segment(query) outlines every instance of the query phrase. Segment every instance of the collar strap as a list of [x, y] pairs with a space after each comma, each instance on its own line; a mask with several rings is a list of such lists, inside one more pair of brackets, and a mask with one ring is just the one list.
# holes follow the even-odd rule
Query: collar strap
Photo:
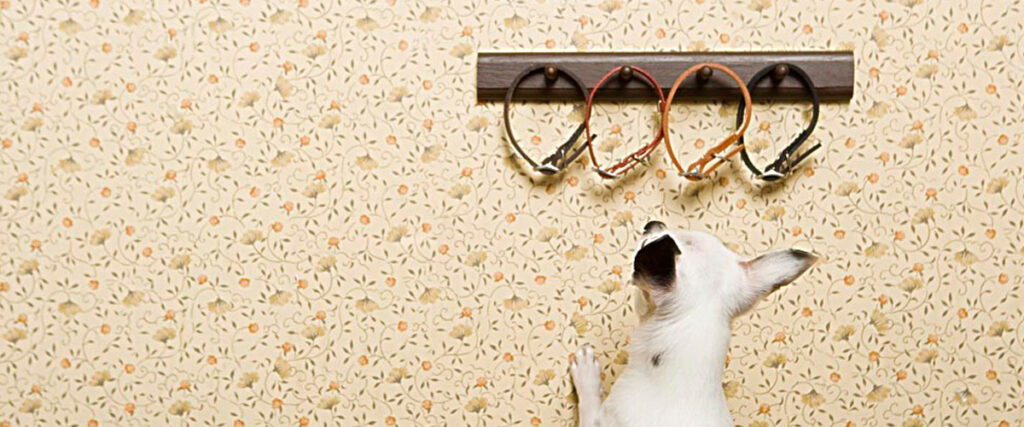
[[594, 170], [603, 178], [618, 178], [643, 161], [660, 143], [663, 137], [663, 130], [660, 126], [652, 141], [627, 156], [607, 169], [602, 169], [596, 156], [590, 128], [590, 121], [593, 103], [597, 93], [612, 77], [618, 75], [624, 82], [633, 78], [634, 74], [640, 76], [642, 81], [654, 91], [660, 99], [660, 104], [664, 104], [665, 98], [661, 87], [651, 74], [641, 68], [627, 65], [615, 67], [603, 76], [595, 85], [587, 98], [584, 122], [586, 129], [588, 151], [594, 166]]
[[[802, 83], [812, 100], [812, 116], [808, 125], [779, 155], [777, 159], [766, 167], [763, 173], [752, 163], [746, 150], [743, 146], [743, 136], [740, 137], [741, 157], [747, 168], [758, 178], [764, 181], [775, 181], [784, 177], [798, 164], [812, 153], [821, 147], [820, 143], [813, 146], [798, 156], [793, 157], [794, 153], [805, 143], [815, 129], [819, 116], [820, 102], [816, 87], [807, 73], [799, 67], [790, 63], [781, 63], [765, 67], [753, 76], [747, 84], [747, 89], [751, 91], [770, 74], [776, 82], [787, 76], [792, 76]], [[744, 115], [749, 116], [749, 111], [745, 111], [747, 103], [740, 102], [737, 113], [737, 126]]]
[[510, 107], [516, 90], [524, 78], [530, 75], [542, 72], [550, 86], [558, 77], [563, 77], [570, 81], [580, 92], [582, 99], [587, 99], [587, 93], [581, 80], [574, 74], [566, 70], [561, 70], [551, 65], [538, 65], [523, 71], [513, 80], [506, 93], [504, 101], [504, 125], [507, 138], [517, 155], [530, 165], [534, 171], [547, 175], [553, 175], [562, 171], [582, 154], [586, 147], [584, 146], [574, 147], [577, 141], [586, 129], [585, 123], [580, 123], [565, 143], [561, 144], [556, 150], [539, 164], [526, 154], [517, 141], [512, 131], [510, 115]]
[[[728, 67], [717, 63], [700, 63], [689, 68], [677, 77], [663, 105], [662, 112], [662, 133], [670, 158], [680, 174], [692, 181], [698, 181], [706, 178], [716, 169], [726, 162], [731, 157], [743, 149], [742, 142], [742, 137], [750, 123], [752, 108], [744, 110], [739, 128], [716, 145], [707, 150], [704, 155], [684, 169], [675, 155], [670, 142], [669, 133], [669, 117], [671, 104], [681, 84], [691, 75], [705, 68], [721, 71], [737, 83], [745, 103], [751, 105], [751, 99], [749, 91], [744, 83], [734, 71]], [[730, 145], [738, 141], [738, 146], [726, 151]]]

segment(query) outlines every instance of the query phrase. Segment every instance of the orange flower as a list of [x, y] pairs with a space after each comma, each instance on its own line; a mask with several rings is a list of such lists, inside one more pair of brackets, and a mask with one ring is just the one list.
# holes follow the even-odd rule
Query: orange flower
[[135, 368], [133, 364], [126, 364], [124, 367], [124, 369], [125, 373], [130, 374], [134, 373], [135, 369]]
[[805, 317], [809, 317], [813, 315], [813, 310], [808, 307], [804, 307], [801, 312], [801, 314]]
[[852, 275], [848, 275], [844, 277], [844, 284], [848, 286], [853, 285], [855, 282], [855, 277]]
[[137, 129], [137, 123], [133, 121], [130, 121], [126, 123], [126, 129], [131, 132], [134, 133]]
[[742, 209], [746, 206], [747, 202], [745, 199], [741, 199], [737, 201], [735, 205], [737, 209]]
[[604, 238], [602, 234], [598, 233], [596, 234], [594, 234], [593, 239], [595, 243], [602, 243], [604, 240]]
[[315, 36], [317, 38], [321, 40], [326, 40], [327, 35], [327, 31], [325, 30], [318, 30]]
[[770, 406], [767, 404], [761, 404], [758, 410], [758, 414], [770, 414]]
[[546, 39], [545, 46], [546, 48], [550, 49], [554, 48], [556, 44], [554, 40], [548, 39], [547, 41]]
[[549, 320], [544, 323], [544, 325], [545, 329], [549, 331], [553, 330], [555, 326], [555, 322]]
[[877, 183], [879, 179], [879, 177], [877, 173], [872, 173], [868, 175], [867, 180], [871, 183]]
[[487, 387], [488, 383], [488, 380], [484, 377], [478, 377], [476, 381], [476, 385], [475, 386], [479, 388]]
[[402, 184], [398, 187], [397, 191], [399, 195], [405, 195], [407, 194], [409, 190], [408, 186]]
[[397, 330], [400, 332], [404, 332], [408, 329], [408, 325], [407, 322], [403, 321], [399, 321], [397, 325]]
[[370, 223], [370, 219], [367, 215], [363, 214], [365, 215], [360, 215], [359, 220], [359, 222], [363, 225], [367, 225]]
[[432, 367], [432, 363], [429, 361], [423, 361], [421, 364], [421, 366], [422, 370], [427, 371], [429, 371]]
[[966, 165], [962, 165], [958, 167], [958, 172], [961, 176], [965, 176], [969, 174], [969, 170]]
[[657, 169], [659, 170], [656, 170], [655, 174], [658, 179], [664, 179], [667, 177], [667, 173], [666, 171], [662, 169]]
[[660, 39], [664, 39], [667, 35], [666, 29], [662, 28], [658, 28], [655, 32], [655, 34], [656, 38]]
[[328, 239], [328, 247], [331, 248], [331, 247], [336, 248], [340, 248], [340, 239], [337, 237], [333, 237], [333, 236]]
[[240, 287], [245, 288], [249, 287], [251, 282], [250, 279], [246, 278], [240, 278], [238, 282]]
[[219, 218], [216, 216], [211, 216], [209, 220], [210, 224], [214, 226], [218, 225], [220, 222]]
[[468, 308], [463, 308], [461, 312], [461, 317], [464, 318], [472, 318], [472, 309]]
[[579, 182], [579, 178], [575, 176], [571, 176], [568, 182], [570, 184], [569, 185], [574, 187], [577, 186]]
[[207, 363], [210, 365], [216, 365], [218, 361], [217, 357], [213, 355], [209, 355], [207, 358]]
[[397, 281], [394, 277], [387, 277], [385, 280], [385, 284], [389, 287], [393, 287], [396, 285]]
[[933, 334], [929, 334], [926, 341], [929, 344], [936, 344], [939, 342], [939, 338], [937, 335]]
[[783, 332], [777, 332], [775, 335], [773, 342], [785, 342], [786, 340], [786, 334]]
[[278, 221], [279, 222], [274, 222], [272, 225], [272, 230], [276, 232], [281, 232], [283, 229], [283, 225], [282, 223]]
[[445, 244], [442, 244], [439, 248], [439, 250], [438, 250], [441, 255], [444, 255], [448, 253], [449, 251], [449, 246]]
[[986, 378], [990, 380], [995, 380], [997, 377], [997, 372], [993, 370], [990, 370], [986, 371]]
[[880, 358], [880, 354], [876, 351], [871, 351], [869, 354], [868, 358], [870, 362], [876, 363], [878, 362]]
[[292, 346], [291, 344], [286, 342], [287, 343], [282, 344], [282, 351], [286, 354], [292, 350]]
[[1000, 284], [1004, 284], [1008, 283], [1009, 279], [1009, 277], [1007, 274], [1003, 273], [998, 276], [998, 281]]
[[253, 42], [249, 44], [249, 50], [254, 53], [259, 51], [260, 47], [259, 43], [255, 42]]
[[136, 407], [134, 403], [129, 402], [125, 404], [124, 409], [130, 416], [134, 413]]
[[150, 247], [144, 247], [141, 253], [143, 257], [147, 257], [147, 258], [151, 256], [153, 252], [153, 249]]
[[906, 379], [908, 375], [906, 371], [905, 370], [901, 370], [897, 372], [896, 375], [897, 380], [902, 381]]
[[969, 28], [966, 23], [961, 23], [958, 27], [958, 31], [961, 33], [966, 33], [969, 29]]
[[726, 44], [730, 42], [731, 38], [728, 34], [724, 33], [722, 33], [721, 35], [720, 33], [719, 39], [721, 43]]
[[105, 335], [110, 333], [111, 329], [111, 327], [107, 324], [102, 324], [100, 328], [100, 332]]
[[297, 283], [297, 287], [300, 289], [306, 289], [308, 286], [308, 281], [304, 279], [299, 279]]
[[897, 230], [894, 234], [894, 240], [896, 241], [900, 241], [904, 240], [905, 236], [905, 233], [902, 231]]
[[422, 224], [421, 228], [424, 233], [430, 232], [432, 228], [431, 224], [429, 223], [426, 223]]
[[60, 363], [62, 367], [66, 369], [71, 367], [71, 363], [69, 359], [65, 358], [62, 358]]
[[512, 362], [514, 359], [514, 357], [511, 353], [507, 352], [503, 354], [503, 360], [507, 362]]
[[304, 416], [299, 419], [299, 424], [301, 427], [305, 427], [309, 425], [309, 418]]
[[257, 197], [259, 196], [261, 192], [259, 188], [255, 186], [254, 186], [252, 187], [251, 188], [249, 194], [252, 197]]
[[836, 372], [832, 372], [830, 375], [830, 380], [835, 383], [839, 382], [841, 378], [840, 374]]
[[424, 410], [430, 411], [432, 407], [432, 401], [430, 400], [424, 400], [421, 405]]
[[504, 274], [501, 272], [495, 272], [493, 275], [493, 280], [497, 282], [500, 281], [502, 281], [504, 278]]
[[923, 413], [923, 407], [919, 405], [915, 405], [912, 410], [912, 412], [916, 415], [922, 415]]
[[581, 309], [587, 306], [588, 302], [587, 298], [582, 296], [577, 300], [577, 302]]
[[1007, 145], [1009, 141], [1009, 137], [1005, 134], [1001, 134], [998, 138], [997, 142], [998, 142], [999, 145]]
[[248, 331], [251, 333], [257, 333], [259, 330], [259, 325], [256, 323], [250, 323], [248, 326]]
[[507, 214], [505, 219], [507, 223], [513, 223], [516, 221], [517, 217], [515, 214], [511, 213], [510, 213], [508, 214]]
[[273, 409], [279, 410], [283, 407], [283, 402], [280, 398], [276, 398], [272, 400], [272, 405]]
[[542, 275], [537, 275], [534, 280], [535, 284], [539, 285], [543, 285], [545, 284], [547, 279], [546, 276]]
[[968, 313], [966, 309], [964, 308], [959, 308], [957, 312], [957, 316], [961, 319], [963, 319], [967, 317], [968, 315]]
[[633, 191], [626, 191], [624, 195], [624, 199], [627, 201], [635, 201], [636, 195]]

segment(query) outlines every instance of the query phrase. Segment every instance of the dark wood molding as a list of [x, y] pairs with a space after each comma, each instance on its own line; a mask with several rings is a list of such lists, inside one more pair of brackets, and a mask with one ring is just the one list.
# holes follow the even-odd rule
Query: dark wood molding
[[[586, 84], [588, 92], [603, 74], [614, 67], [627, 64], [643, 68], [652, 74], [662, 86], [666, 94], [677, 76], [690, 66], [703, 62], [716, 62], [730, 67], [745, 81], [766, 65], [784, 62], [792, 63], [804, 69], [813, 80], [823, 102], [848, 102], [853, 96], [855, 67], [853, 53], [849, 51], [829, 52], [773, 52], [601, 53], [524, 53], [482, 52], [478, 54], [477, 75], [477, 102], [502, 101], [510, 83], [524, 68], [548, 64], [573, 72]], [[579, 100], [579, 90], [563, 78], [551, 83], [546, 82], [542, 72], [526, 77], [516, 92], [515, 100], [550, 101]], [[734, 99], [740, 95], [735, 82], [720, 73], [714, 73], [707, 82], [699, 83], [695, 77], [683, 83], [676, 97], [678, 101]], [[649, 87], [635, 79], [624, 81], [617, 79], [606, 84], [598, 96], [598, 100], [640, 101], [657, 99]], [[807, 100], [806, 93], [799, 81], [788, 77], [777, 84], [770, 79], [764, 81], [751, 93], [755, 99]]]

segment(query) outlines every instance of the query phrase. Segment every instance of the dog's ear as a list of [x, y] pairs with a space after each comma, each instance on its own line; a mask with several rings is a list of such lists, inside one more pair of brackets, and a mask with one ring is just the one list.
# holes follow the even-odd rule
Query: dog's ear
[[744, 291], [741, 296], [738, 312], [746, 311], [759, 299], [777, 289], [792, 282], [811, 267], [817, 260], [817, 256], [812, 253], [795, 249], [773, 251], [750, 260], [741, 262], [746, 274], [746, 282]]
[[665, 234], [645, 244], [637, 253], [634, 259], [634, 268], [633, 275], [634, 281], [655, 289], [666, 289], [672, 285], [676, 276], [676, 257], [681, 253], [673, 238], [669, 235]]

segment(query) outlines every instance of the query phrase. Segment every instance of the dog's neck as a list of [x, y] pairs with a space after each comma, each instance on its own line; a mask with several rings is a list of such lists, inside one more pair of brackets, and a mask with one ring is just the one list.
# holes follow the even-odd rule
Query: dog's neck
[[634, 335], [634, 349], [629, 365], [640, 364], [642, 370], [656, 382], [689, 401], [700, 400], [721, 400], [724, 404], [724, 395], [722, 389], [722, 379], [731, 331], [730, 320], [719, 307], [693, 307], [674, 315], [654, 314], [639, 325]]

